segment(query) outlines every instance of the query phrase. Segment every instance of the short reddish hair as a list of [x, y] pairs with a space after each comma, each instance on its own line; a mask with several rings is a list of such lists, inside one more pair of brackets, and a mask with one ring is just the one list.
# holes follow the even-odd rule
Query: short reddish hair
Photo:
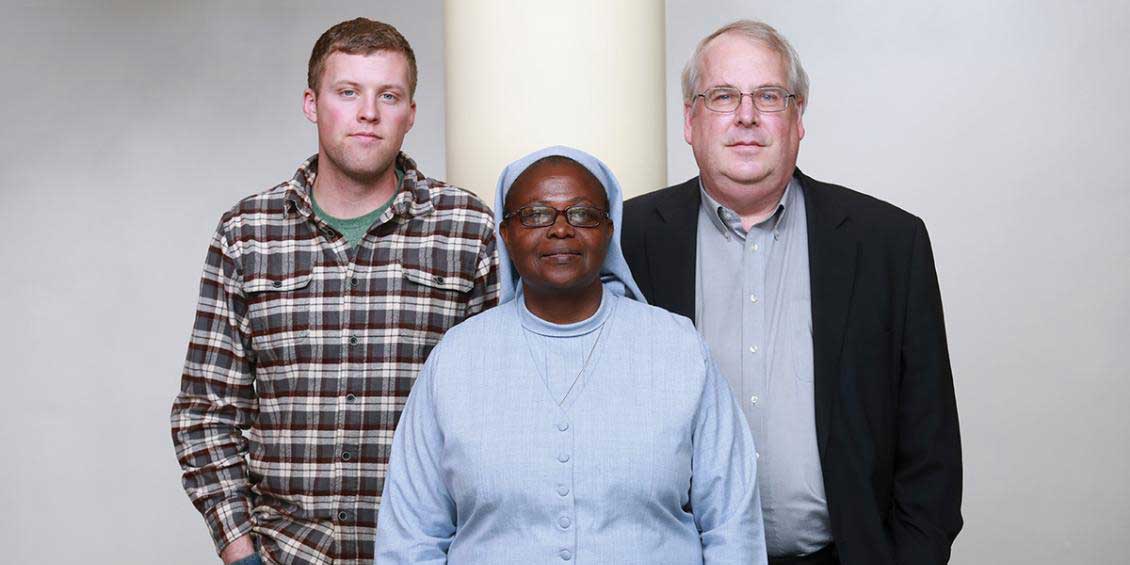
[[409, 43], [398, 31], [395, 27], [385, 23], [364, 18], [358, 18], [336, 24], [321, 35], [313, 47], [308, 66], [308, 87], [317, 94], [327, 57], [336, 52], [366, 55], [380, 51], [400, 52], [406, 57], [409, 68], [408, 79], [410, 97], [414, 97], [417, 83], [417, 68], [414, 53]]

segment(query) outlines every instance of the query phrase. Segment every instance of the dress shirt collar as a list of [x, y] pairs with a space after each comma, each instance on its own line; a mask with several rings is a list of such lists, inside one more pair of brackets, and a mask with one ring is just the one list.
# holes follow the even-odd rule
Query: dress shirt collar
[[[699, 183], [701, 198], [701, 207], [716, 229], [728, 238], [735, 236], [742, 240], [746, 238], [748, 232], [742, 225], [740, 216], [714, 199], [705, 188], [700, 176]], [[756, 225], [776, 231], [783, 227], [781, 223], [786, 216], [785, 211], [787, 207], [792, 193], [800, 189], [794, 176], [788, 184], [772, 215]]]

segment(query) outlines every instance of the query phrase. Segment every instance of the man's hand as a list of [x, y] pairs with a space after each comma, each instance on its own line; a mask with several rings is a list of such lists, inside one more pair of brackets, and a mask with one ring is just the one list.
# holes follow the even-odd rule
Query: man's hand
[[224, 548], [220, 555], [222, 560], [225, 565], [229, 565], [249, 556], [256, 552], [249, 534], [245, 534]]

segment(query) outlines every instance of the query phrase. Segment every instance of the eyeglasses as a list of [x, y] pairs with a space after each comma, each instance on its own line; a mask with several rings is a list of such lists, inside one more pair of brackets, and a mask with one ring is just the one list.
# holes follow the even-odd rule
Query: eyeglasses
[[546, 227], [553, 225], [560, 214], [564, 214], [568, 224], [575, 227], [590, 228], [599, 226], [603, 220], [609, 217], [608, 212], [598, 208], [586, 206], [571, 206], [563, 210], [543, 205], [522, 207], [514, 212], [504, 213], [503, 222], [516, 215], [523, 226], [530, 228]]
[[716, 87], [696, 95], [695, 98], [702, 97], [706, 108], [712, 111], [723, 113], [733, 112], [740, 106], [743, 96], [749, 95], [754, 106], [759, 112], [779, 112], [785, 110], [788, 106], [790, 99], [795, 99], [797, 95], [790, 93], [781, 87], [769, 87], [759, 88], [749, 93], [743, 93], [739, 89], [731, 87]]

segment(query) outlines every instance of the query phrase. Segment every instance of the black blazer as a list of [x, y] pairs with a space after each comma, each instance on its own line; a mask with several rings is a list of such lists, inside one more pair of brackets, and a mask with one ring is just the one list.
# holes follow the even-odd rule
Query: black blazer
[[[922, 220], [878, 199], [842, 187], [813, 180], [797, 170], [796, 176], [804, 189], [808, 231], [814, 358], [815, 424], [833, 535], [842, 564], [849, 565], [920, 565], [948, 563], [951, 545], [962, 526], [960, 507], [962, 480], [959, 429], [938, 283], [928, 235]], [[628, 200], [624, 208], [622, 246], [634, 277], [650, 303], [694, 319], [697, 217], [700, 204], [699, 178]]]

